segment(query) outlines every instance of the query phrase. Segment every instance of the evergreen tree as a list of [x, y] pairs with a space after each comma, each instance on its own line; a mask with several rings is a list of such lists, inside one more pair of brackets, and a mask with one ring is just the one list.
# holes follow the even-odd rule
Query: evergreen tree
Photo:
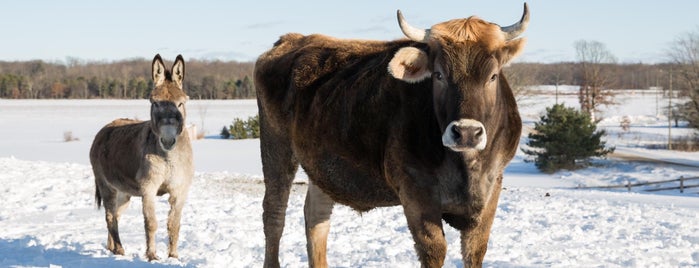
[[231, 134], [229, 130], [226, 126], [224, 126], [221, 131], [220, 135], [222, 139], [229, 139], [231, 136]]
[[251, 117], [244, 121], [244, 120], [238, 118], [234, 119], [233, 124], [229, 128], [230, 137], [234, 139], [238, 139], [259, 138], [260, 136], [259, 119], [259, 114]]
[[248, 133], [246, 127], [246, 122], [238, 118], [236, 118], [233, 123], [230, 127], [230, 131], [229, 132], [233, 139], [247, 139], [248, 137]]
[[560, 103], [546, 109], [547, 114], [541, 117], [540, 122], [535, 122], [535, 131], [529, 134], [527, 145], [534, 149], [521, 149], [525, 154], [535, 156], [534, 162], [537, 168], [544, 172], [551, 173], [561, 169], [576, 169], [587, 166], [591, 157], [601, 157], [614, 151], [614, 148], [605, 148], [606, 143], [600, 139], [605, 134], [604, 130], [597, 131], [595, 122], [591, 121], [589, 115], [567, 107]]
[[253, 117], [249, 117], [246, 123], [246, 127], [250, 134], [250, 138], [259, 138], [260, 136], [259, 116], [260, 115], [256, 115]]

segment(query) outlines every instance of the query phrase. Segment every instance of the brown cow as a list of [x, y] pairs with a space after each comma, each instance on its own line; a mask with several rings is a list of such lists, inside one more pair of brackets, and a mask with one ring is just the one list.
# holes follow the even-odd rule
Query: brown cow
[[500, 192], [504, 168], [515, 154], [521, 132], [521, 121], [513, 94], [501, 69], [523, 50], [524, 40], [518, 37], [525, 29], [530, 18], [526, 3], [522, 19], [514, 25], [502, 27], [475, 17], [446, 21], [425, 30], [411, 27], [398, 11], [399, 26], [409, 40], [384, 41], [342, 40], [320, 35], [305, 36], [293, 33], [282, 36], [272, 49], [260, 56], [256, 64], [255, 73], [261, 129], [261, 152], [266, 190], [263, 202], [263, 217], [266, 240], [265, 267], [278, 267], [279, 244], [283, 229], [290, 187], [299, 163], [309, 176], [309, 186], [304, 209], [310, 266], [326, 267], [326, 245], [330, 216], [335, 202], [346, 205], [358, 211], [366, 211], [376, 207], [402, 205], [420, 262], [425, 267], [442, 267], [446, 253], [446, 243], [443, 231], [442, 220], [461, 231], [462, 256], [465, 267], [479, 267], [482, 263]]
[[95, 177], [95, 197], [98, 208], [104, 206], [108, 232], [107, 248], [115, 254], [123, 255], [124, 251], [120, 239], [118, 228], [119, 216], [127, 206], [132, 196], [141, 196], [147, 247], [146, 255], [149, 261], [158, 259], [155, 248], [155, 235], [157, 227], [157, 220], [155, 216], [155, 205], [156, 195], [169, 194], [170, 211], [168, 217], [167, 227], [169, 238], [169, 257], [178, 258], [177, 247], [182, 209], [185, 203], [194, 173], [190, 138], [187, 131], [183, 131], [186, 117], [185, 102], [189, 99], [182, 89], [185, 70], [183, 57], [178, 55], [172, 68], [172, 72], [166, 69], [159, 54], [153, 59], [152, 68], [154, 87], [150, 97], [151, 107], [151, 121], [120, 119], [115, 120], [100, 130], [95, 137], [89, 154]]

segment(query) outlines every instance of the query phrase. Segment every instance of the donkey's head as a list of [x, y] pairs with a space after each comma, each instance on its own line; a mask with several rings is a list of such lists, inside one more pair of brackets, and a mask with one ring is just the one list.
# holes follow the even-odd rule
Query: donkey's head
[[173, 149], [179, 137], [182, 133], [186, 117], [185, 102], [189, 99], [182, 88], [185, 71], [184, 61], [182, 56], [178, 55], [174, 63], [171, 71], [166, 69], [159, 54], [154, 57], [152, 64], [152, 75], [154, 83], [154, 88], [151, 93], [150, 99], [151, 105], [151, 130], [157, 136], [160, 147], [166, 151]]

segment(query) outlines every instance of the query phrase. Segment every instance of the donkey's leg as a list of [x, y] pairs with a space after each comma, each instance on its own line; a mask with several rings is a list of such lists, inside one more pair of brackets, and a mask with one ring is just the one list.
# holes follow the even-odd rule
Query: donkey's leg
[[123, 212], [128, 206], [129, 205], [131, 196], [123, 192], [118, 192], [116, 200], [116, 217], [117, 221], [119, 221]]
[[265, 239], [265, 254], [264, 267], [279, 267], [279, 245], [285, 222], [285, 216], [291, 185], [298, 167], [298, 163], [294, 157], [289, 139], [285, 134], [273, 133], [274, 130], [269, 127], [263, 112], [260, 113], [261, 135], [260, 139], [261, 147], [261, 157], [263, 168], [265, 187], [265, 194], [263, 200], [263, 220]]
[[495, 215], [501, 189], [502, 177], [500, 177], [498, 181], [494, 186], [493, 192], [490, 198], [485, 205], [481, 214], [479, 223], [474, 228], [461, 231], [461, 240], [462, 256], [464, 267], [481, 267], [485, 256], [491, 228]]
[[167, 227], [169, 239], [169, 247], [168, 245], [169, 253], [167, 257], [178, 258], [177, 247], [179, 235], [181, 218], [182, 210], [188, 195], [188, 191], [184, 190], [174, 194], [170, 192], [170, 196], [168, 200], [170, 205], [170, 211], [168, 217]]
[[330, 217], [332, 213], [334, 202], [329, 196], [312, 183], [309, 182], [304, 208], [304, 212], [307, 242], [307, 249], [310, 267], [327, 267], [326, 251], [327, 247], [327, 237], [330, 226]]
[[122, 192], [117, 191], [114, 200], [114, 207], [112, 215], [114, 230], [114, 234], [110, 235], [113, 240], [113, 246], [115, 254], [124, 255], [124, 250], [122, 244], [120, 240], [118, 228], [118, 223], [120, 219], [122, 213], [128, 205], [130, 201], [130, 196]]
[[105, 210], [105, 219], [108, 231], [107, 248], [109, 250], [113, 253], [119, 255], [124, 255], [124, 251], [119, 237], [118, 226], [118, 194], [116, 190], [101, 182], [97, 182], [97, 187], [102, 199], [102, 204]]
[[149, 261], [155, 260], [159, 260], [156, 253], [155, 240], [155, 235], [157, 228], [157, 221], [155, 213], [155, 207], [156, 193], [154, 192], [152, 193], [147, 193], [143, 194], [142, 199], [142, 212], [143, 212], [147, 246], [146, 255]]

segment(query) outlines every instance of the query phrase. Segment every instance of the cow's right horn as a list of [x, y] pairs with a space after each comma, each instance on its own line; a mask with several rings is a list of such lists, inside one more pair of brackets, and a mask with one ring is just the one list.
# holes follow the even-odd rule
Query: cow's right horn
[[517, 37], [526, 30], [527, 26], [529, 22], [529, 11], [527, 3], [525, 1], [524, 5], [524, 9], [522, 17], [521, 17], [520, 21], [512, 25], [504, 27], [501, 27], [501, 31], [504, 32], [506, 41], [507, 40], [511, 40]]
[[407, 23], [402, 14], [400, 10], [397, 11], [398, 22], [401, 29], [404, 34], [410, 39], [414, 41], [425, 43], [428, 41], [429, 35], [429, 30], [420, 29], [412, 26]]

